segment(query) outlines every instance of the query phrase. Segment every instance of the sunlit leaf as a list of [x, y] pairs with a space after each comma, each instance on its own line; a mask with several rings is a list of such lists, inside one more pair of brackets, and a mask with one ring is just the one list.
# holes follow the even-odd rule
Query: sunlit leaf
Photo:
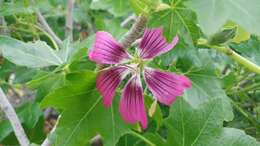
[[258, 0], [249, 0], [251, 1], [243, 0], [192, 0], [189, 4], [196, 12], [197, 13], [199, 22], [202, 29], [206, 34], [211, 34], [216, 32], [223, 25], [224, 25], [227, 20], [231, 20], [235, 22], [243, 27], [248, 31], [252, 33], [259, 34], [260, 34], [260, 29], [259, 25], [260, 17], [260, 1]]
[[63, 63], [61, 59], [60, 59], [55, 51], [44, 42], [40, 41], [38, 41], [34, 43], [25, 43], [21, 41], [8, 37], [4, 36], [0, 36], [0, 48], [2, 51], [3, 56], [10, 61], [18, 65], [25, 66], [33, 68], [37, 68], [51, 66], [57, 66], [62, 64]]

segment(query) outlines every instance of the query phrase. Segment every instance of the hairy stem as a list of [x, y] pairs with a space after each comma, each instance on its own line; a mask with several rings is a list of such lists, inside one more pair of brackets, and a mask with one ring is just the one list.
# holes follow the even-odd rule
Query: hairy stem
[[132, 43], [136, 41], [136, 40], [142, 36], [144, 28], [145, 28], [147, 21], [147, 17], [145, 15], [141, 14], [137, 19], [136, 21], [131, 28], [124, 36], [120, 41], [120, 43], [122, 46], [122, 47], [126, 49], [130, 47]]
[[0, 105], [1, 109], [2, 109], [9, 120], [16, 136], [21, 146], [29, 146], [30, 144], [28, 137], [27, 137], [23, 128], [16, 113], [14, 109], [8, 100], [6, 96], [0, 87]]
[[65, 33], [66, 37], [70, 37], [68, 38], [73, 39], [73, 19], [72, 14], [74, 6], [74, 4], [75, 0], [67, 0], [67, 7], [66, 22], [66, 28]]

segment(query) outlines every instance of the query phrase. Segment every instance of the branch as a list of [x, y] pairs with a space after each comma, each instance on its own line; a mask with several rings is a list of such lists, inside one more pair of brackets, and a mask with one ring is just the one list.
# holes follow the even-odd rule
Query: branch
[[[48, 135], [41, 145], [42, 146], [51, 146], [52, 142], [49, 140]], [[59, 116], [57, 120], [55, 125], [50, 132], [49, 135], [53, 134], [56, 129], [57, 126], [61, 116]]]
[[[0, 16], [0, 25], [4, 27], [2, 28], [0, 28], [0, 34], [7, 35], [8, 35], [9, 31], [8, 32], [8, 27], [6, 26], [6, 22], [4, 16]], [[4, 1], [2, 0], [0, 0], [0, 4], [1, 6]]]
[[73, 39], [73, 17], [72, 17], [74, 5], [75, 0], [67, 0], [67, 10], [66, 21], [66, 25], [65, 36], [71, 38], [69, 39]]
[[36, 14], [38, 18], [38, 20], [45, 31], [52, 36], [52, 37], [58, 45], [58, 46], [62, 46], [62, 42], [60, 38], [55, 34], [48, 24], [44, 17], [38, 9], [36, 12]]
[[28, 137], [27, 137], [23, 128], [19, 120], [17, 115], [16, 114], [14, 109], [10, 103], [9, 102], [6, 96], [0, 87], [0, 106], [9, 120], [13, 128], [15, 134], [21, 146], [29, 146], [30, 144]]
[[[39, 9], [36, 9], [36, 14], [38, 18], [39, 23], [40, 21], [41, 26], [54, 40], [58, 45], [58, 46], [62, 46], [62, 40], [56, 35], [47, 22], [44, 17], [41, 13]], [[33, 5], [35, 4], [35, 1], [34, 0], [30, 0], [30, 4]]]
[[147, 19], [147, 17], [145, 15], [141, 14], [137, 19], [136, 21], [131, 28], [124, 36], [120, 41], [120, 43], [122, 46], [122, 47], [126, 49], [130, 47], [132, 43], [142, 36], [144, 28], [146, 27]]

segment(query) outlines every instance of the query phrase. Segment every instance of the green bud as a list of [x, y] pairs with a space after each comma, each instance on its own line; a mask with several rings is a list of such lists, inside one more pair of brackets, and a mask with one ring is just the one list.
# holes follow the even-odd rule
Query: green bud
[[231, 28], [225, 29], [220, 32], [215, 33], [209, 40], [209, 44], [212, 45], [217, 45], [225, 43], [230, 40], [234, 38], [236, 36], [237, 28], [238, 27], [235, 27]]

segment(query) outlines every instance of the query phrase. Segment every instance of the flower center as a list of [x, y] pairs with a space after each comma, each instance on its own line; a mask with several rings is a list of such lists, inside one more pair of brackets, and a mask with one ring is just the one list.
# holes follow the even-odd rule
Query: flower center
[[131, 62], [133, 64], [135, 64], [137, 71], [138, 71], [142, 72], [146, 63], [138, 54], [135, 54], [132, 59]]

